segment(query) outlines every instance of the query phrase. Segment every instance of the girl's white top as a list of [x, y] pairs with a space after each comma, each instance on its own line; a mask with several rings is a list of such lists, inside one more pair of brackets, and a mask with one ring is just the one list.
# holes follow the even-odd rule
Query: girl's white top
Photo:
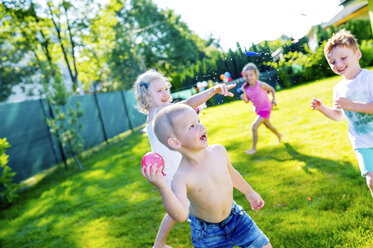
[[156, 136], [154, 132], [152, 127], [153, 125], [153, 120], [147, 124], [147, 131], [148, 137], [151, 147], [152, 152], [154, 152], [158, 153], [163, 157], [165, 164], [165, 168], [163, 172], [166, 174], [165, 178], [167, 182], [167, 183], [171, 188], [171, 183], [174, 175], [180, 163], [182, 157], [180, 153], [176, 151], [171, 150], [161, 143]]

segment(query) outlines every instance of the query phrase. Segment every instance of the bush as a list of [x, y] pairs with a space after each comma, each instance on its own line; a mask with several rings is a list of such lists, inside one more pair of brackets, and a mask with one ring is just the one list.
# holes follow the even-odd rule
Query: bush
[[298, 53], [296, 52], [288, 52], [290, 53], [284, 55], [278, 62], [267, 62], [266, 65], [273, 67], [276, 71], [279, 85], [280, 83], [281, 88], [288, 88], [292, 86], [292, 81], [291, 83], [290, 77], [292, 73], [292, 68], [291, 66], [294, 60], [298, 55]]
[[303, 82], [311, 81], [321, 79], [325, 77], [331, 76], [334, 74], [331, 69], [323, 53], [323, 49], [325, 44], [325, 41], [321, 46], [317, 48], [315, 52], [313, 52], [309, 49], [308, 45], [305, 45], [307, 53], [306, 55], [303, 54], [299, 56], [294, 60], [294, 64], [302, 67], [303, 69], [296, 72], [294, 76], [300, 81]]
[[333, 73], [329, 66], [327, 61], [323, 53], [324, 41], [323, 45], [317, 48], [313, 53], [307, 44], [303, 44], [305, 53], [301, 52], [289, 52], [283, 56], [283, 58], [277, 62], [272, 62], [266, 63], [271, 66], [277, 70], [277, 76], [279, 80], [279, 83], [282, 88], [286, 88], [306, 82], [320, 79], [329, 76], [333, 75]]
[[8, 156], [5, 152], [6, 149], [10, 147], [9, 143], [6, 140], [6, 138], [2, 138], [4, 139], [0, 139], [0, 169], [1, 173], [0, 178], [0, 206], [3, 207], [9, 205], [17, 195], [14, 191], [18, 188], [18, 184], [13, 183], [13, 178], [16, 173], [11, 171], [11, 168], [7, 166], [8, 160]]
[[373, 40], [369, 40], [365, 41], [365, 39], [360, 46], [360, 49], [362, 53], [362, 57], [360, 60], [360, 64], [362, 68], [368, 67], [373, 65]]
[[370, 19], [352, 19], [338, 27], [338, 30], [345, 29], [350, 31], [358, 41], [361, 45], [362, 41], [371, 39], [372, 35], [371, 23]]

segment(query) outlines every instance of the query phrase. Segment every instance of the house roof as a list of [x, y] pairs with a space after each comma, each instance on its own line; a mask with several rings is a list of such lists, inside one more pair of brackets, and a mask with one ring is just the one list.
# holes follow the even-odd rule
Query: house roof
[[342, 5], [347, 4], [345, 3], [352, 1], [350, 0], [340, 0], [340, 5]]
[[347, 6], [342, 9], [344, 10], [341, 11], [334, 17], [329, 21], [327, 23], [323, 23], [321, 26], [323, 29], [335, 24], [339, 22], [355, 12], [368, 5], [368, 1], [366, 1], [364, 2], [359, 4]]

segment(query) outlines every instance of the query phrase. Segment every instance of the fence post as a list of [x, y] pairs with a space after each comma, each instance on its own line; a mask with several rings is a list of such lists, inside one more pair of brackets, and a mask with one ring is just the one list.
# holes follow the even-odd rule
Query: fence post
[[53, 143], [52, 137], [49, 126], [48, 125], [46, 122], [47, 117], [48, 118], [45, 112], [45, 110], [43, 106], [43, 103], [41, 98], [39, 98], [39, 100], [41, 108], [44, 118], [44, 122], [45, 122], [48, 134], [48, 138], [50, 142], [53, 152], [55, 158], [56, 164], [59, 162], [58, 159]]
[[[60, 139], [58, 131], [56, 134], [57, 137], [58, 147], [62, 157], [63, 163], [64, 161], [65, 169], [67, 169], [68, 168], [67, 163], [66, 157], [61, 143], [60, 144]], [[55, 119], [54, 114], [52, 108], [48, 102], [47, 101], [49, 113], [52, 119]], [[49, 125], [48, 128], [49, 130]]]
[[100, 107], [98, 101], [96, 90], [94, 90], [94, 97], [96, 106], [98, 110], [99, 118], [100, 120], [103, 133], [106, 144], [108, 144], [108, 139], [104, 124], [102, 115]]
[[132, 133], [134, 132], [133, 129], [132, 123], [131, 121], [127, 107], [127, 106], [124, 95], [123, 90], [120, 90], [123, 103], [125, 112], [127, 117], [130, 128]]

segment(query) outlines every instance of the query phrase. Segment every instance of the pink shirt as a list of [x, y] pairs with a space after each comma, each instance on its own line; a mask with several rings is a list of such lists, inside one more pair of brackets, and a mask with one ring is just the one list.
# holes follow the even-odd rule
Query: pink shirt
[[272, 102], [269, 100], [267, 91], [261, 88], [260, 83], [257, 81], [254, 87], [252, 88], [248, 85], [246, 85], [244, 89], [248, 100], [252, 101], [253, 104], [255, 108], [255, 112], [257, 113], [263, 111], [271, 111], [272, 107]]

